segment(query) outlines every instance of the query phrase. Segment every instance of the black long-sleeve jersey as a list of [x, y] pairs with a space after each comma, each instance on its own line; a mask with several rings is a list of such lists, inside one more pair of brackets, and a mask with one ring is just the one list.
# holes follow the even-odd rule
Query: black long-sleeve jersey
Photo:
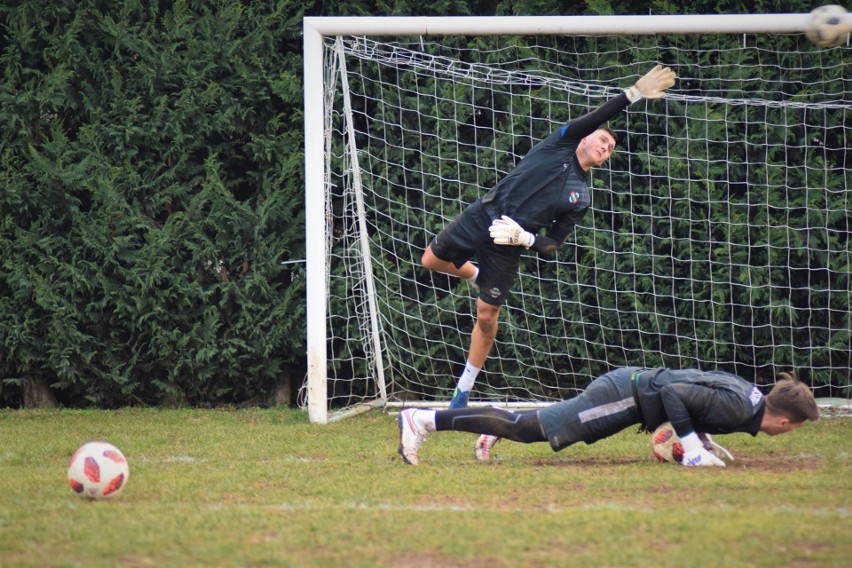
[[534, 146], [514, 169], [480, 200], [493, 220], [505, 214], [517, 222], [526, 230], [534, 234], [543, 229], [548, 229], [546, 235], [560, 245], [589, 208], [591, 200], [586, 181], [586, 174], [580, 166], [575, 153], [579, 142], [629, 105], [629, 100], [625, 94], [619, 94], [597, 109], [564, 125]]
[[759, 431], [765, 408], [765, 400], [760, 390], [753, 384], [735, 375], [720, 371], [701, 371], [693, 369], [676, 370], [662, 369], [646, 371], [637, 374], [636, 394], [645, 427], [651, 431], [667, 420], [671, 422], [678, 435], [682, 437], [692, 432], [719, 434], [742, 432], [756, 435]]

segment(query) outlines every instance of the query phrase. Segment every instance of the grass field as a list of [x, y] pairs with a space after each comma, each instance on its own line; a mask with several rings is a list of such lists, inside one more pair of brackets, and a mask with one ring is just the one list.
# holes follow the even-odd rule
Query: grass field
[[[420, 467], [405, 466], [397, 454], [397, 417], [377, 412], [329, 425], [309, 425], [305, 413], [291, 409], [211, 410], [128, 410], [114, 411], [0, 411], [0, 567], [321, 566], [372, 567], [727, 566], [852, 566], [852, 418], [830, 418], [775, 438], [739, 434], [715, 437], [738, 458], [726, 468], [691, 469], [656, 462], [649, 453], [649, 435], [630, 430], [596, 444], [553, 453], [546, 444], [499, 443], [492, 463], [477, 463], [472, 456], [473, 435], [451, 432], [430, 435], [422, 449]], [[125, 490], [115, 501], [87, 502], [74, 495], [64, 478], [69, 458], [79, 444], [103, 438], [122, 448], [130, 463], [131, 475]]]

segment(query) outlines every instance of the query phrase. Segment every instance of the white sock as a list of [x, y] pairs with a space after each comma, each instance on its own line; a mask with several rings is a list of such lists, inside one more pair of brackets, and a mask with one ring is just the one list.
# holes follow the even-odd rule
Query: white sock
[[476, 280], [478, 276], [479, 272], [479, 268], [478, 267], [474, 265], [475, 270], [474, 275], [470, 277], [464, 279], [466, 280], [472, 284], [476, 285]]
[[464, 370], [459, 379], [457, 386], [459, 391], [468, 392], [472, 389], [476, 379], [481, 369], [481, 368], [473, 365], [469, 362], [467, 362]]
[[435, 419], [436, 411], [434, 410], [422, 409], [421, 411], [419, 408], [417, 412], [412, 413], [412, 419], [417, 427], [426, 431], [431, 432], [436, 430]]

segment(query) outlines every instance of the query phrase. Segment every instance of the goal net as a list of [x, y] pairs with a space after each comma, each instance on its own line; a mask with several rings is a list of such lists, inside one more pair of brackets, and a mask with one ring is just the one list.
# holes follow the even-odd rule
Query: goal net
[[537, 141], [628, 87], [658, 62], [673, 68], [679, 79], [664, 100], [638, 102], [608, 123], [620, 140], [610, 161], [588, 173], [593, 205], [553, 258], [524, 252], [519, 277], [501, 313], [496, 343], [471, 395], [471, 403], [525, 405], [571, 398], [593, 378], [617, 366], [719, 368], [767, 385], [779, 371], [795, 369], [822, 396], [848, 397], [852, 362], [850, 211], [852, 204], [852, 102], [849, 46], [819, 50], [799, 33], [631, 34], [623, 35], [457, 35], [427, 36], [323, 35], [322, 170], [321, 226], [308, 226], [309, 240], [323, 239], [320, 256], [309, 251], [308, 264], [323, 277], [309, 282], [308, 303], [323, 320], [312, 324], [309, 358], [322, 353], [322, 365], [313, 360], [315, 420], [366, 404], [447, 404], [464, 364], [475, 319], [476, 288], [468, 283], [420, 267], [421, 255], [436, 233], [507, 174]]

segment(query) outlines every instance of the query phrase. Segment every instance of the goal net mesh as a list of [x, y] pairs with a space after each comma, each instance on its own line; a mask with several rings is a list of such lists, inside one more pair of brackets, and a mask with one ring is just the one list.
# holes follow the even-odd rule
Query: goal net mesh
[[329, 408], [341, 408], [385, 396], [388, 401], [448, 401], [465, 362], [475, 319], [476, 289], [467, 282], [422, 269], [419, 258], [434, 236], [469, 204], [500, 181], [538, 141], [563, 124], [601, 105], [658, 63], [673, 67], [680, 78], [665, 100], [637, 102], [607, 125], [618, 133], [619, 145], [608, 163], [589, 172], [592, 207], [553, 258], [524, 253], [520, 275], [502, 311], [496, 343], [471, 395], [472, 402], [546, 402], [572, 397], [592, 379], [616, 366], [717, 368], [733, 372], [759, 384], [770, 384], [778, 371], [795, 369], [822, 396], [848, 396], [852, 363], [850, 253], [852, 106], [849, 47], [819, 50], [802, 37], [777, 35], [616, 36], [612, 37], [516, 37], [324, 38], [327, 178], [327, 328]]

